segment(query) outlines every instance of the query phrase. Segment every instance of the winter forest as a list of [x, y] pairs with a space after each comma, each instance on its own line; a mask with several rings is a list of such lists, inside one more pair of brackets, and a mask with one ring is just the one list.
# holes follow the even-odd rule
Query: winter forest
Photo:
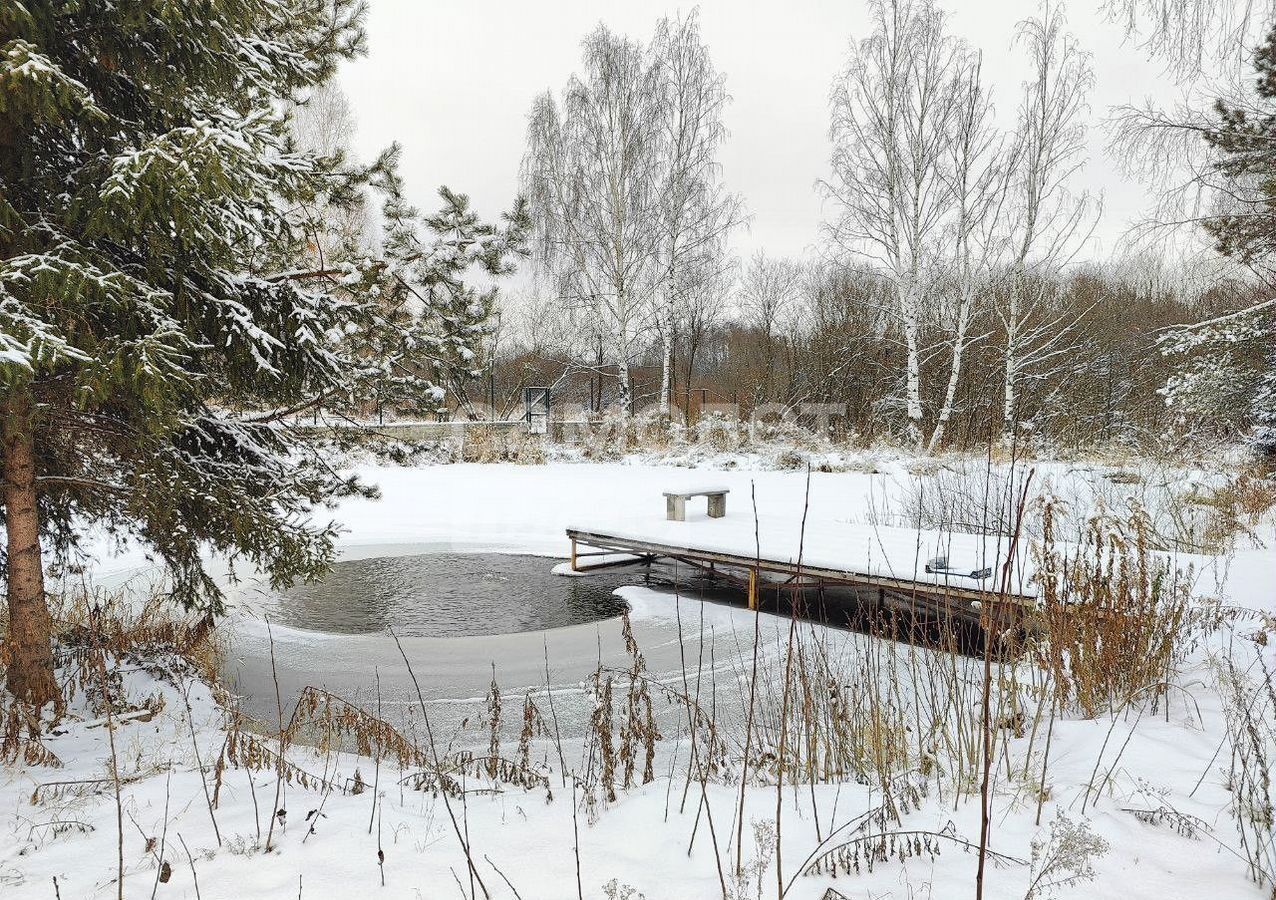
[[842, 0], [449, 4], [380, 0], [0, 0], [0, 898], [453, 898], [502, 900], [1000, 900], [1276, 897], [1276, 0]]

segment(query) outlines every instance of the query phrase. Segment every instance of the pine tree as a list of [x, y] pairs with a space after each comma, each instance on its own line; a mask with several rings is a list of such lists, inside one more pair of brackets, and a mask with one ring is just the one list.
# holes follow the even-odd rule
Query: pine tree
[[1231, 202], [1224, 200], [1220, 209], [1203, 224], [1214, 238], [1219, 252], [1236, 258], [1243, 263], [1268, 268], [1276, 257], [1276, 177], [1276, 148], [1272, 140], [1276, 133], [1276, 29], [1273, 29], [1255, 53], [1254, 64], [1257, 74], [1253, 98], [1227, 100], [1221, 99], [1214, 104], [1218, 123], [1203, 132], [1204, 139], [1220, 154], [1214, 166], [1222, 183], [1240, 188]]
[[449, 370], [480, 316], [461, 318], [428, 299], [406, 302], [439, 272], [450, 302], [468, 296], [459, 276], [473, 260], [496, 272], [520, 240], [517, 225], [487, 234], [473, 221], [463, 251], [407, 237], [416, 228], [398, 190], [386, 203], [401, 206], [382, 255], [315, 262], [313, 211], [358, 201], [369, 179], [397, 186], [392, 154], [368, 170], [297, 148], [287, 114], [294, 102], [330, 79], [338, 62], [364, 51], [361, 0], [25, 0], [0, 4], [0, 424], [3, 441], [3, 564], [9, 612], [7, 684], [12, 694], [40, 705], [56, 697], [43, 567], [76, 560], [86, 522], [120, 540], [135, 539], [166, 565], [175, 601], [217, 613], [221, 596], [201, 561], [210, 552], [259, 568], [277, 585], [322, 574], [333, 558], [336, 527], [319, 514], [336, 497], [374, 491], [333, 471], [285, 424], [292, 412], [357, 402], [372, 380], [393, 371], [399, 387], [438, 395], [438, 372]]
[[[1215, 167], [1224, 182], [1234, 188], [1225, 192], [1221, 210], [1203, 224], [1214, 238], [1216, 249], [1264, 276], [1270, 282], [1276, 263], [1276, 27], [1254, 54], [1256, 74], [1253, 98], [1246, 103], [1217, 101], [1218, 124], [1204, 133], [1207, 141], [1220, 154]], [[1257, 346], [1260, 369], [1250, 404], [1253, 425], [1250, 440], [1254, 449], [1265, 456], [1276, 456], [1276, 302], [1266, 299], [1203, 330], [1206, 335], [1227, 346]]]
[[1169, 380], [1164, 393], [1170, 401], [1188, 407], [1206, 397], [1217, 406], [1237, 401], [1230, 394], [1240, 393], [1251, 414], [1250, 446], [1265, 456], [1276, 453], [1276, 301], [1269, 297], [1276, 269], [1276, 27], [1254, 54], [1256, 76], [1252, 96], [1217, 100], [1214, 109], [1216, 120], [1205, 128], [1192, 124], [1216, 154], [1208, 177], [1201, 181], [1212, 189], [1216, 207], [1202, 223], [1220, 253], [1234, 259], [1268, 286], [1259, 300], [1234, 311], [1168, 333], [1160, 341], [1162, 352], [1186, 359], [1181, 371]]
[[400, 150], [394, 145], [372, 166], [370, 182], [383, 196], [383, 244], [380, 259], [364, 266], [377, 280], [373, 290], [380, 301], [378, 324], [355, 333], [353, 355], [378, 360], [364, 395], [391, 396], [411, 406], [439, 408], [449, 388], [464, 407], [468, 402], [462, 385], [481, 374], [480, 348], [489, 332], [498, 290], [492, 284], [481, 290], [465, 282], [467, 272], [476, 267], [492, 279], [512, 272], [511, 258], [525, 255], [529, 220], [521, 199], [503, 218], [502, 228], [482, 222], [470, 206], [469, 198], [444, 186], [438, 190], [443, 204], [438, 212], [424, 217], [407, 202], [397, 168]]

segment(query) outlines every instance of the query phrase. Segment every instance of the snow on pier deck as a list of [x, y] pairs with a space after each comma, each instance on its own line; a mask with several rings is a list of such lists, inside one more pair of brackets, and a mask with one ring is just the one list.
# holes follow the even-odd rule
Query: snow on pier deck
[[[566, 530], [572, 545], [572, 569], [587, 572], [591, 567], [583, 558], [608, 555], [605, 566], [617, 563], [609, 554], [626, 554], [650, 561], [663, 558], [684, 562], [716, 573], [721, 569], [739, 572], [750, 579], [850, 586], [864, 593], [875, 590], [879, 600], [925, 613], [978, 620], [982, 611], [997, 610], [999, 625], [1019, 620], [1035, 603], [1036, 590], [1026, 549], [1021, 545], [1011, 560], [1008, 583], [1002, 595], [1003, 570], [1012, 550], [1009, 538], [931, 530], [873, 526], [835, 520], [807, 521], [804, 532], [800, 518], [759, 516], [756, 523], [751, 512], [736, 511], [718, 519], [689, 513], [686, 521], [669, 521], [653, 511], [653, 515], [600, 517], [577, 522]], [[927, 567], [936, 558], [946, 558], [946, 565]]]

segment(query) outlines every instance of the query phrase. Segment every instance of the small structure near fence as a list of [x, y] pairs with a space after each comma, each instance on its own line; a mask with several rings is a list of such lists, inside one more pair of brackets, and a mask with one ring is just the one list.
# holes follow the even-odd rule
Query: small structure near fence
[[525, 420], [528, 426], [528, 430], [530, 434], [544, 435], [548, 433], [551, 404], [551, 387], [529, 387], [524, 389]]

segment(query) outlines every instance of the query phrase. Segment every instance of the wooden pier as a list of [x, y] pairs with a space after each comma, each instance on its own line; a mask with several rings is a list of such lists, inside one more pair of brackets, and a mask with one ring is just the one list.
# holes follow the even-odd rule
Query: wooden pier
[[[1032, 595], [977, 585], [965, 585], [936, 580], [925, 581], [832, 567], [705, 548], [688, 543], [677, 544], [569, 527], [566, 532], [571, 544], [570, 566], [573, 571], [580, 572], [629, 564], [670, 560], [687, 564], [717, 578], [746, 588], [749, 608], [757, 610], [762, 586], [815, 588], [830, 585], [853, 589], [861, 600], [876, 604], [877, 609], [903, 611], [926, 619], [959, 621], [999, 632], [1023, 627], [1036, 602]], [[582, 561], [596, 557], [607, 557], [593, 564]], [[994, 575], [983, 580], [997, 584], [1001, 581]]]

